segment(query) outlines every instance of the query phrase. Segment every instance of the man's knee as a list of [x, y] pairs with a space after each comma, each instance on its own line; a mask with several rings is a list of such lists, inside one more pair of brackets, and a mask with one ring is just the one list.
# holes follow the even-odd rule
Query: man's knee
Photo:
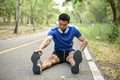
[[58, 63], [60, 61], [58, 57], [56, 55], [52, 55], [50, 58], [51, 62], [56, 63]]
[[43, 63], [42, 68], [44, 70], [48, 68], [57, 63], [59, 63], [59, 59], [56, 55], [52, 55], [50, 58]]
[[71, 51], [66, 59], [66, 61], [70, 61], [68, 60], [73, 59], [74, 51]]
[[47, 67], [51, 67], [52, 65], [53, 64], [49, 61], [47, 64]]

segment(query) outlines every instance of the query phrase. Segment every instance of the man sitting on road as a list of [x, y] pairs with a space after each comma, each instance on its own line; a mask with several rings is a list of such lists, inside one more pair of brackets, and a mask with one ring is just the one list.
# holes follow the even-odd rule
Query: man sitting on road
[[[48, 68], [49, 68], [54, 65], [59, 63], [68, 62], [71, 66], [71, 72], [74, 74], [78, 74], [79, 70], [79, 65], [82, 60], [82, 52], [87, 45], [88, 43], [87, 39], [80, 33], [78, 29], [77, 30], [74, 26], [70, 26], [68, 25], [70, 22], [70, 16], [68, 14], [64, 13], [63, 13], [59, 15], [59, 20], [58, 18], [59, 26], [56, 27], [52, 29], [48, 32], [48, 34], [47, 38], [43, 41], [38, 49], [34, 51], [33, 56], [32, 54], [31, 59], [33, 63], [33, 73], [36, 74], [41, 74], [42, 71]], [[42, 63], [40, 61], [40, 57], [43, 53], [43, 49], [49, 45], [52, 40], [53, 38], [54, 44], [54, 50], [52, 54], [49, 59]], [[74, 37], [78, 38], [82, 43], [79, 50], [74, 50], [73, 47], [73, 41]]]

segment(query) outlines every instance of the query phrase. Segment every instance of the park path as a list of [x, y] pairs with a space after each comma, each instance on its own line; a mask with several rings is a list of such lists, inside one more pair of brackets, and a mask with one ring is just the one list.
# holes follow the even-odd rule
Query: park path
[[[71, 73], [70, 66], [66, 63], [59, 64], [54, 66], [51, 68], [44, 71], [43, 71], [41, 75], [34, 75], [32, 71], [32, 67], [31, 56], [34, 50], [35, 49], [36, 49], [47, 35], [47, 33], [49, 31], [44, 32], [31, 35], [15, 38], [10, 39], [6, 40], [0, 40], [0, 80], [63, 80], [60, 78], [65, 77], [64, 80], [102, 80], [99, 78], [95, 79], [93, 74], [94, 74], [91, 70], [89, 62], [91, 62], [91, 59], [85, 57], [86, 55], [87, 54], [83, 53], [83, 60], [79, 67], [80, 67], [80, 73], [75, 75]], [[41, 58], [42, 61], [46, 60], [51, 54], [53, 50], [53, 46], [54, 44], [52, 41], [48, 47], [44, 49], [44, 53], [42, 57]], [[81, 43], [76, 39], [74, 39], [74, 47], [75, 49], [79, 49]], [[86, 53], [86, 50], [85, 51]]]

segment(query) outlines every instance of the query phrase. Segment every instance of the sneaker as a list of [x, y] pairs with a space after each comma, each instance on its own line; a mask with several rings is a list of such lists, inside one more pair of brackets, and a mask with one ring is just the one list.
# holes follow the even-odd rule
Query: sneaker
[[80, 50], [76, 50], [74, 54], [73, 58], [75, 62], [75, 63], [71, 68], [71, 72], [74, 74], [78, 74], [79, 70], [79, 65], [81, 61], [82, 63], [82, 54]]
[[34, 74], [41, 74], [42, 70], [41, 69], [41, 65], [40, 56], [38, 52], [36, 53], [35, 51], [31, 57], [31, 61], [33, 62], [33, 68], [32, 69]]

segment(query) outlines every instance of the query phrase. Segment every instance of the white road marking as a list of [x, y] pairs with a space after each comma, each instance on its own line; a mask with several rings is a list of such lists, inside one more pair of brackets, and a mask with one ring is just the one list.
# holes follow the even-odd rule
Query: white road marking
[[91, 56], [87, 48], [87, 46], [84, 51], [84, 53], [88, 62], [88, 64], [93, 75], [94, 80], [104, 80], [104, 79], [96, 65]]

